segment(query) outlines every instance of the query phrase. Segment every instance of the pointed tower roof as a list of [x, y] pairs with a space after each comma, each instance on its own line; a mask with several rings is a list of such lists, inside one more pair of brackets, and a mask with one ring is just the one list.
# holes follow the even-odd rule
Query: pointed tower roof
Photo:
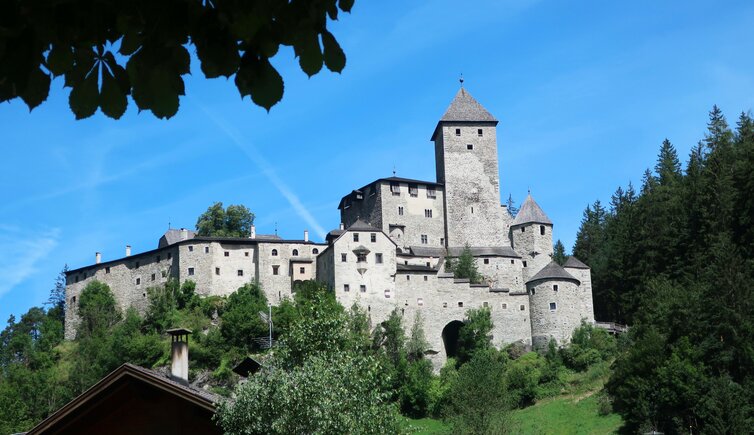
[[553, 260], [546, 266], [526, 282], [527, 284], [534, 281], [541, 280], [549, 279], [560, 280], [569, 280], [574, 281], [578, 284], [580, 284], [580, 281], [567, 272], [563, 267]]
[[490, 123], [497, 124], [497, 119], [489, 112], [461, 86], [451, 103], [438, 123], [436, 128], [430, 140], [434, 140], [441, 124], [449, 122], [469, 122]]
[[563, 266], [565, 268], [585, 269], [589, 269], [589, 266], [588, 266], [575, 257], [573, 256], [568, 257], [568, 258]]
[[442, 122], [457, 121], [478, 121], [497, 122], [497, 120], [475, 99], [462, 87], [461, 87], [440, 121]]
[[530, 193], [529, 193], [516, 216], [512, 224], [514, 226], [530, 223], [536, 223], [552, 225], [552, 222], [540, 207], [533, 199]]

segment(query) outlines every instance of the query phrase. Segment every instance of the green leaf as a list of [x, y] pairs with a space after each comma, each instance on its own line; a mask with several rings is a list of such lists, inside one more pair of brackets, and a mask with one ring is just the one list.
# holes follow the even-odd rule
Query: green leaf
[[322, 39], [324, 50], [323, 49], [324, 62], [328, 69], [334, 72], [341, 72], [345, 66], [346, 62], [346, 58], [342, 49], [332, 34], [326, 30], [322, 34]]
[[47, 67], [56, 77], [66, 72], [72, 68], [74, 59], [71, 47], [58, 44], [52, 46], [52, 48], [48, 54], [47, 59]]
[[339, 5], [340, 9], [346, 12], [350, 12], [354, 4], [354, 0], [339, 0]]
[[99, 105], [103, 113], [107, 116], [113, 119], [119, 119], [125, 112], [128, 104], [126, 94], [114, 76], [106, 68], [102, 68], [102, 85], [99, 97]]
[[310, 77], [320, 71], [322, 67], [323, 61], [318, 35], [317, 33], [312, 33], [300, 39], [298, 44], [295, 47], [296, 51], [299, 56], [299, 63], [303, 71]]
[[235, 83], [242, 97], [250, 94], [253, 102], [269, 111], [271, 107], [281, 100], [284, 92], [284, 85], [282, 77], [270, 63], [268, 59], [262, 59], [249, 62], [241, 66], [236, 76]]
[[40, 68], [36, 68], [30, 74], [24, 90], [20, 94], [20, 96], [27, 105], [30, 111], [47, 99], [51, 80], [48, 74], [44, 73]]
[[97, 70], [95, 68], [86, 78], [75, 85], [72, 90], [69, 96], [69, 106], [74, 113], [77, 120], [83, 119], [91, 116], [95, 113], [99, 103], [98, 80]]
[[149, 82], [149, 89], [152, 95], [152, 103], [150, 108], [155, 116], [159, 118], [170, 118], [177, 112], [179, 105], [179, 94], [183, 94], [183, 82], [178, 74], [165, 68], [157, 68], [152, 73]]

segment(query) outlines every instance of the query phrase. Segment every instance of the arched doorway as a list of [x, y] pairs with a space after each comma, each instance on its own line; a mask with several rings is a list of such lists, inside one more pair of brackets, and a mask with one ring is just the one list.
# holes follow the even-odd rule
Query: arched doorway
[[443, 329], [442, 332], [442, 338], [447, 358], [456, 357], [458, 352], [458, 341], [460, 328], [463, 326], [463, 322], [456, 320], [449, 322]]

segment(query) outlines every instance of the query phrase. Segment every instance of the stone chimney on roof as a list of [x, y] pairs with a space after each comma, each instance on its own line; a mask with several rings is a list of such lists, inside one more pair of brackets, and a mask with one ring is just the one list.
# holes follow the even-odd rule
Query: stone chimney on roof
[[339, 228], [341, 231], [345, 229], [344, 223], [341, 222], [339, 226]]
[[101, 262], [101, 254], [100, 252], [96, 252], [95, 255], [95, 264], [100, 264]]
[[309, 234], [308, 230], [304, 230], [304, 241], [307, 242], [309, 241]]
[[188, 338], [192, 331], [184, 328], [169, 329], [166, 332], [171, 335], [171, 367], [170, 378], [175, 381], [185, 385], [189, 385], [188, 352]]
[[188, 238], [188, 230], [185, 228], [181, 228], [180, 231], [180, 239], [181, 241], [189, 239]]
[[126, 247], [125, 256], [127, 257], [131, 256], [131, 245], [126, 245]]
[[249, 238], [254, 239], [256, 238], [256, 230], [254, 225], [251, 225], [250, 227], [250, 231]]

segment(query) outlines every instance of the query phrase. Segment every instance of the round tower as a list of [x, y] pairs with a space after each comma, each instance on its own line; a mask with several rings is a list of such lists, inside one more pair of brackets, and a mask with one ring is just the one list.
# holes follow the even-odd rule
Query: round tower
[[510, 227], [510, 235], [513, 248], [522, 258], [524, 263], [523, 274], [524, 282], [534, 275], [551, 262], [553, 251], [553, 239], [552, 235], [553, 225], [551, 221], [529, 193], [512, 223]]
[[579, 326], [582, 320], [583, 310], [582, 298], [579, 291], [580, 281], [555, 262], [552, 261], [525, 283], [530, 301], [530, 315], [532, 331], [532, 343], [535, 348], [545, 348], [551, 339], [555, 339], [558, 345], [562, 345], [570, 340], [573, 330]]
[[566, 271], [580, 281], [580, 284], [578, 292], [581, 300], [581, 317], [590, 323], [594, 323], [593, 295], [592, 293], [591, 272], [589, 267], [574, 256], [570, 256], [564, 264], [563, 266]]

